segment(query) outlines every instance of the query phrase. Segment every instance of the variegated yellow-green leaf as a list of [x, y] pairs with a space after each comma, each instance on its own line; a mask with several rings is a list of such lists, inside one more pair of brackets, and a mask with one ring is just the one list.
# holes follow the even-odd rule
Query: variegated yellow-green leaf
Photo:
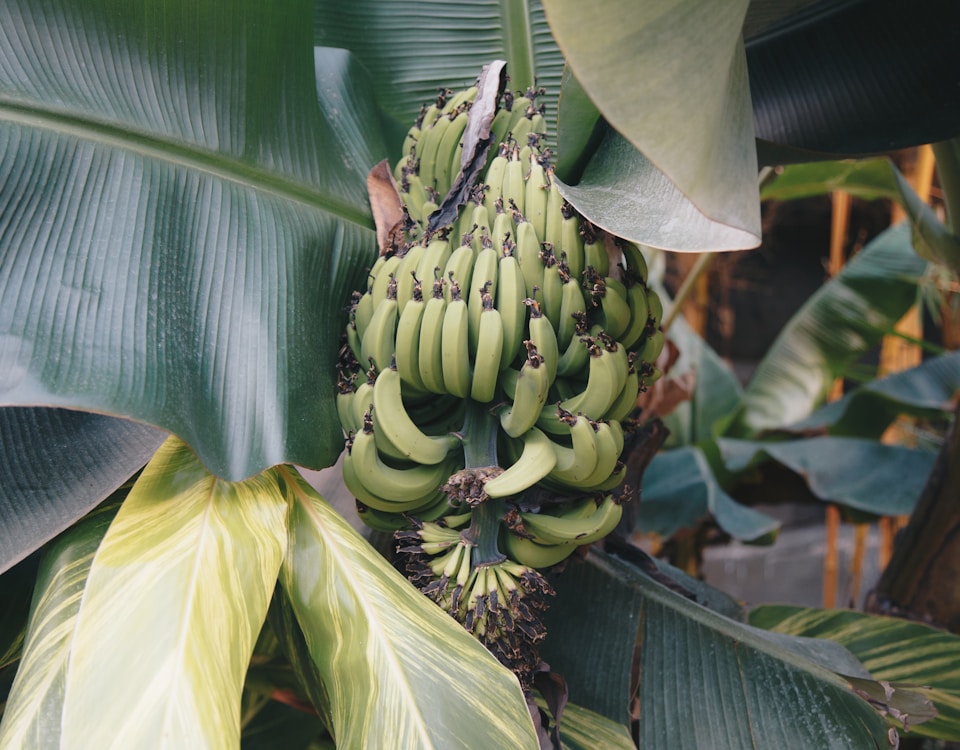
[[330, 698], [334, 732], [340, 748], [538, 748], [537, 742], [519, 683], [465, 630], [412, 587], [308, 485], [290, 469], [281, 469], [290, 493], [290, 541], [281, 579]]
[[[27, 677], [11, 699], [25, 701], [32, 724], [50, 727], [52, 746], [111, 748], [227, 748], [239, 745], [240, 697], [248, 662], [266, 614], [286, 545], [286, 505], [273, 471], [243, 482], [227, 483], [208, 473], [184, 444], [172, 437], [166, 442], [131, 491], [98, 548], [86, 578], [75, 581], [76, 613], [53, 614], [55, 626], [67, 631], [58, 655], [66, 659], [61, 699], [40, 707], [31, 693], [35, 680]], [[4, 735], [5, 747], [20, 747], [13, 727]]]
[[846, 610], [828, 610], [788, 606], [770, 605], [756, 608], [750, 612], [750, 622], [761, 627], [793, 635], [826, 639], [840, 643], [853, 653], [877, 680], [927, 686], [923, 693], [936, 707], [938, 715], [927, 722], [911, 726], [911, 733], [957, 741], [960, 737], [960, 636], [939, 630], [922, 623]]
[[567, 703], [564, 708], [560, 728], [561, 740], [564, 750], [592, 750], [596, 748], [604, 748], [604, 750], [635, 750], [635, 746], [627, 727], [590, 710], [574, 704]]
[[119, 501], [100, 506], [65, 533], [46, 550], [39, 569], [21, 661], [0, 726], [0, 748], [34, 747], [38, 748], [59, 747], [60, 723], [58, 718], [61, 708], [74, 622], [82, 600], [85, 582], [96, 550], [119, 506]]

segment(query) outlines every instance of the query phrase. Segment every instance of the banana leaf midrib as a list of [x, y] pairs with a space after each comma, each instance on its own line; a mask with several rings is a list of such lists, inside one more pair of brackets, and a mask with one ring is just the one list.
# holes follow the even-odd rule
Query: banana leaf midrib
[[0, 123], [11, 123], [26, 127], [42, 129], [115, 148], [137, 153], [146, 157], [210, 175], [262, 193], [268, 193], [282, 200], [295, 202], [332, 214], [340, 219], [368, 229], [374, 229], [371, 213], [361, 210], [333, 195], [321, 193], [311, 187], [221, 153], [97, 120], [34, 106], [0, 96]]
[[[323, 520], [314, 514], [309, 497], [302, 490], [288, 467], [280, 467], [278, 471], [294, 496], [295, 500], [301, 504], [306, 513], [314, 517], [316, 528], [323, 529]], [[408, 696], [413, 694], [406, 672], [394, 656], [392, 649], [382, 647], [381, 652], [390, 666], [390, 670], [404, 686], [403, 694]], [[366, 616], [365, 620], [370, 630], [383, 635], [390, 629], [384, 627], [375, 609], [367, 606], [364, 597], [358, 595], [356, 599]], [[433, 746], [428, 728], [417, 705], [413, 703], [410, 708], [418, 728], [418, 733], [428, 748]], [[339, 545], [327, 544], [327, 553], [339, 558]], [[349, 569], [351, 562], [347, 559], [339, 559], [339, 569]], [[389, 641], [388, 637], [380, 637], [380, 643]]]

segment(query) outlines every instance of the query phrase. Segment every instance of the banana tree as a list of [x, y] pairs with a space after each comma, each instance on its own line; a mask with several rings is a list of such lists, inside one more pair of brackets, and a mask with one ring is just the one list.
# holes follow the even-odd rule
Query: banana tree
[[[438, 87], [462, 87], [494, 56], [509, 60], [513, 88], [548, 87], [547, 128], [560, 155], [567, 199], [598, 226], [640, 243], [675, 249], [747, 247], [757, 243], [756, 163], [742, 38], [776, 27], [788, 35], [792, 19], [775, 3], [721, 10], [704, 0], [639, 9], [617, 2], [599, 3], [602, 33], [629, 17], [637, 45], [610, 44], [564, 3], [448, 3], [436, 14], [407, 2], [313, 3], [111, 3], [61, 0], [42, 5], [16, 0], [0, 7], [0, 331], [1, 455], [6, 473], [0, 512], [0, 582], [6, 603], [0, 624], [0, 688], [9, 692], [0, 726], [0, 746], [218, 746], [335, 738], [338, 746], [538, 746], [529, 708], [516, 680], [458, 625], [416, 592], [305, 483], [294, 466], [329, 467], [342, 449], [334, 398], [338, 339], [350, 290], [359, 287], [378, 250], [365, 179], [371, 165], [399, 153], [403, 130]], [[798, 701], [775, 722], [819, 747], [836, 743], [836, 721], [852, 741], [886, 742], [888, 724], [825, 660], [797, 645], [751, 636], [750, 692], [741, 724], [762, 737], [775, 719], [767, 681], [790, 685]], [[722, 701], [744, 632], [731, 616], [676, 594], [664, 573], [627, 587], [652, 627], [650, 656], [670, 643], [670, 669], [692, 685], [694, 635], [722, 658], [708, 666], [711, 700]], [[633, 694], [656, 720], [641, 736], [667, 736], [687, 719], [683, 700], [663, 702], [654, 662], [638, 694], [627, 679], [614, 709], [567, 707], [563, 724], [567, 746], [631, 746], [627, 704]], [[651, 49], [689, 64], [628, 83], [646, 112], [678, 118], [658, 128], [606, 101], [610, 80], [599, 82], [583, 43], [642, 62]], [[867, 142], [838, 125], [835, 147], [852, 152], [955, 135], [956, 112], [947, 105], [924, 131], [914, 117]], [[710, 112], [723, 127], [712, 128], [676, 108], [707, 70], [724, 76]], [[804, 707], [842, 704], [833, 720], [808, 723]], [[903, 94], [936, 99], [943, 79], [929, 77]], [[706, 713], [696, 731], [708, 734], [729, 720], [719, 710]], [[713, 134], [685, 156], [678, 135]], [[627, 202], [616, 208], [595, 199], [613, 187]], [[782, 145], [829, 149], [789, 135]], [[669, 623], [680, 622], [692, 637], [678, 641]], [[848, 659], [843, 674], [869, 681]], [[637, 215], [635, 195], [655, 195]], [[275, 703], [308, 711], [276, 713]]]

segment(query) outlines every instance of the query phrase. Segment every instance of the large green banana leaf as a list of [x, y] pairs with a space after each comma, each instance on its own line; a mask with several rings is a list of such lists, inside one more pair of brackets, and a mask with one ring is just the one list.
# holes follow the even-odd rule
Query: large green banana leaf
[[305, 637], [308, 648], [329, 696], [333, 732], [340, 747], [472, 748], [477, 747], [538, 748], [518, 682], [466, 630], [420, 594], [291, 469], [280, 469], [291, 502], [289, 551], [280, 580]]
[[[540, 0], [483, 0], [424, 2], [416, 0], [359, 0], [346, 4], [338, 0], [317, 0], [315, 7], [315, 40], [318, 45], [347, 48], [359, 57], [369, 71], [378, 103], [397, 121], [404, 131], [413, 124], [423, 104], [435, 100], [439, 88], [463, 89], [473, 84], [483, 66], [496, 59], [507, 60], [511, 89], [523, 90], [535, 83], [547, 89], [547, 119], [553, 131], [556, 115], [556, 103], [564, 62], [547, 26]], [[401, 142], [390, 144], [394, 158], [399, 157]]]
[[332, 463], [341, 447], [339, 435], [322, 427], [334, 421], [333, 390], [337, 340], [347, 290], [354, 287], [376, 251], [365, 190], [365, 171], [385, 154], [367, 82], [342, 53], [314, 55], [309, 2], [268, 5], [252, 0], [105, 2], [97, 0], [10, 1], [0, 5], [0, 373], [0, 404], [68, 407], [131, 417], [170, 430], [191, 444], [211, 471], [229, 479], [247, 478], [267, 466], [288, 460], [317, 468]]
[[807, 419], [790, 426], [795, 431], [825, 430], [834, 435], [878, 438], [899, 414], [905, 414], [926, 418], [943, 417], [954, 408], [954, 400], [960, 389], [960, 352], [955, 351], [925, 361], [917, 366], [865, 384], [837, 401], [824, 405]]
[[[863, 1], [760, 0], [719, 3], [709, 0], [652, 0], [639, 4], [626, 0], [584, 3], [573, 0], [543, 0], [551, 28], [576, 78], [608, 122], [644, 156], [628, 159], [625, 146], [602, 148], [600, 154], [612, 166], [591, 178], [591, 192], [644, 187], [666, 193], [665, 179], [709, 220], [759, 237], [759, 218], [756, 212], [756, 135], [764, 163], [777, 164], [785, 158], [805, 160], [830, 158], [827, 154], [868, 153], [949, 138], [960, 132], [960, 105], [952, 95], [960, 69], [952, 30], [960, 19], [960, 7], [948, 0], [928, 0], [906, 7]], [[601, 225], [629, 227], [629, 219], [613, 210], [604, 211], [598, 194], [584, 213]], [[702, 241], [736, 237], [717, 228], [701, 233]], [[621, 173], [613, 165], [618, 157], [624, 161]], [[750, 246], [717, 243], [714, 248]], [[562, 144], [567, 123], [560, 120]], [[652, 179], [658, 169], [665, 177]]]
[[195, 747], [237, 747], [240, 731], [240, 697], [248, 662], [265, 617], [286, 547], [286, 501], [272, 472], [241, 483], [226, 483], [207, 472], [187, 446], [171, 437], [143, 472], [99, 544], [89, 535], [80, 534], [81, 543], [69, 545], [69, 557], [57, 556], [46, 561], [34, 603], [21, 666], [0, 729], [0, 747], [91, 747], [106, 748]]
[[917, 734], [956, 741], [960, 739], [960, 636], [939, 630], [922, 623], [846, 610], [825, 610], [790, 606], [768, 605], [750, 610], [750, 622], [756, 626], [792, 635], [827, 639], [842, 644], [857, 657], [876, 679], [928, 687], [923, 691], [939, 711], [936, 717], [913, 728]]
[[821, 287], [791, 319], [770, 348], [745, 389], [744, 410], [728, 434], [735, 436], [751, 436], [765, 429], [783, 427], [807, 417], [823, 402], [835, 378], [839, 376], [865, 352], [879, 343], [883, 335], [892, 332], [895, 324], [917, 299], [917, 285], [928, 264], [911, 249], [909, 224], [903, 223], [884, 231], [872, 241], [835, 277]]
[[2, 408], [0, 412], [0, 475], [5, 478], [0, 484], [0, 573], [78, 520], [145, 464], [165, 438], [164, 433], [144, 425], [94, 414], [56, 409], [32, 408]]
[[734, 439], [720, 439], [719, 446], [728, 469], [736, 473], [770, 460], [775, 461], [799, 475], [815, 497], [827, 502], [833, 502], [871, 514], [892, 516], [909, 514], [913, 510], [936, 460], [936, 452], [885, 444], [869, 439], [823, 436], [782, 442], [743, 441]]
[[[705, 608], [655, 582], [615, 557], [592, 553], [583, 564], [572, 564], [554, 583], [559, 595], [548, 616], [549, 633], [543, 656], [568, 679], [571, 700], [627, 725], [632, 695], [638, 698], [640, 748], [709, 748], [713, 750], [798, 747], [847, 749], [888, 746], [888, 727], [880, 715], [854, 692], [851, 682], [833, 670], [856, 676], [866, 674], [849, 652], [816, 642], [768, 638], [767, 634]], [[578, 648], [551, 649], [551, 644], [578, 644]]]

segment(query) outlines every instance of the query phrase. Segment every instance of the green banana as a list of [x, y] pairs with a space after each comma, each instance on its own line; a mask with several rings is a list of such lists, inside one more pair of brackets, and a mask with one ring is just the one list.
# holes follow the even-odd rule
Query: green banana
[[579, 316], [585, 316], [587, 311], [585, 302], [580, 286], [566, 271], [563, 263], [560, 262], [558, 274], [561, 281], [560, 298], [560, 306], [557, 316], [557, 339], [559, 349], [566, 352], [572, 341], [578, 325]]
[[472, 372], [469, 353], [469, 325], [467, 303], [462, 297], [459, 285], [451, 272], [449, 287], [451, 291], [451, 297], [444, 313], [441, 331], [441, 354], [443, 383], [447, 392], [462, 398], [470, 397]]
[[521, 368], [514, 387], [514, 395], [512, 404], [500, 414], [500, 424], [506, 434], [516, 438], [522, 436], [536, 424], [548, 396], [550, 384], [548, 371], [534, 345], [529, 340], [525, 342], [527, 346], [527, 356]]
[[444, 135], [451, 124], [451, 118], [447, 115], [441, 115], [429, 129], [423, 131], [418, 145], [419, 175], [425, 187], [434, 189], [442, 196], [446, 191], [438, 181], [438, 154]]
[[550, 187], [544, 167], [536, 157], [531, 157], [529, 169], [525, 182], [524, 213], [527, 219], [533, 226], [538, 237], [545, 239], [548, 198]]
[[448, 239], [431, 239], [421, 255], [416, 271], [416, 277], [425, 282], [433, 281], [441, 274], [438, 278], [445, 279], [442, 273], [452, 252]]
[[621, 422], [630, 417], [637, 406], [637, 401], [640, 385], [638, 372], [632, 361], [634, 355], [628, 354], [629, 369], [622, 389], [603, 417], [604, 420]]
[[547, 476], [556, 464], [556, 457], [550, 439], [536, 427], [532, 427], [522, 436], [523, 448], [520, 457], [500, 474], [484, 483], [484, 490], [489, 497], [494, 498], [516, 495]]
[[577, 546], [588, 544], [603, 538], [616, 528], [622, 515], [622, 508], [612, 494], [607, 494], [598, 506], [590, 497], [586, 501], [594, 506], [594, 512], [585, 518], [581, 517], [561, 515], [552, 515], [548, 513], [520, 513], [525, 529], [533, 535], [533, 541], [545, 544], [570, 544]]
[[587, 489], [598, 487], [606, 482], [616, 470], [624, 446], [622, 428], [619, 422], [598, 421], [594, 423], [598, 455], [597, 464], [592, 474], [583, 480], [581, 487]]
[[396, 368], [402, 381], [416, 391], [427, 390], [420, 375], [419, 366], [420, 332], [425, 303], [422, 297], [422, 285], [416, 280], [411, 300], [405, 305], [399, 317], [396, 334], [395, 357]]
[[[501, 146], [487, 168], [484, 178], [485, 189], [483, 203], [489, 215], [495, 217], [497, 213], [496, 202], [501, 199], [502, 193], [503, 179], [509, 159], [505, 148]], [[501, 202], [501, 212], [503, 207]]]
[[502, 370], [509, 367], [521, 352], [526, 326], [526, 316], [527, 308], [523, 301], [526, 297], [524, 278], [516, 258], [512, 253], [508, 252], [500, 257], [498, 267], [498, 284], [496, 298], [496, 306], [500, 313], [504, 329], [503, 340], [503, 350], [500, 361]]
[[579, 284], [585, 267], [583, 238], [581, 234], [579, 216], [570, 204], [565, 202], [562, 207], [561, 240], [560, 245], [555, 245], [555, 253], [559, 253], [559, 257], [565, 260], [572, 278]]
[[397, 288], [396, 292], [399, 309], [401, 313], [406, 304], [413, 296], [413, 289], [418, 279], [416, 272], [425, 250], [423, 244], [416, 244], [407, 249], [396, 271]]
[[542, 312], [538, 303], [533, 299], [528, 298], [523, 301], [530, 309], [530, 314], [528, 326], [530, 339], [542, 358], [547, 370], [549, 383], [553, 383], [556, 377], [560, 358], [557, 338], [552, 323]]
[[547, 476], [547, 480], [576, 487], [583, 481], [592, 476], [598, 462], [598, 451], [595, 431], [589, 419], [581, 415], [571, 416], [564, 421], [569, 422], [570, 446], [552, 442], [557, 458], [556, 466]]
[[[450, 475], [450, 462], [446, 461], [433, 465], [416, 464], [406, 468], [398, 468], [383, 462], [378, 452], [372, 425], [366, 424], [355, 436], [343, 463], [350, 465], [360, 483], [371, 494], [400, 504], [411, 503], [410, 508], [423, 506], [424, 498], [433, 499], [434, 494]], [[365, 499], [360, 500], [366, 504], [375, 507]]]
[[547, 192], [547, 202], [544, 223], [544, 241], [551, 244], [559, 260], [563, 251], [562, 241], [563, 209], [564, 200], [560, 192], [556, 181], [553, 175], [553, 169], [548, 167], [547, 178], [549, 185]]
[[474, 400], [483, 404], [492, 401], [495, 395], [503, 347], [503, 325], [500, 312], [494, 307], [492, 297], [488, 292], [484, 292], [474, 359], [473, 376], [470, 396]]
[[525, 282], [526, 297], [535, 298], [535, 289], [541, 289], [543, 284], [543, 276], [544, 272], [543, 263], [540, 257], [541, 247], [539, 240], [532, 224], [520, 217], [517, 223], [516, 256], [523, 274]]
[[[478, 341], [480, 318], [482, 312], [485, 308], [484, 295], [488, 295], [492, 298], [496, 297], [499, 257], [493, 246], [483, 248], [479, 251], [473, 268], [470, 292], [468, 296], [469, 330], [471, 352], [476, 353]], [[497, 360], [501, 359], [498, 354]]]
[[665, 337], [662, 331], [656, 330], [647, 338], [642, 347], [638, 352], [640, 361], [654, 365], [659, 357], [665, 345]]
[[380, 371], [374, 384], [373, 393], [373, 426], [375, 433], [382, 434], [395, 446], [403, 452], [405, 458], [416, 463], [431, 465], [443, 462], [449, 452], [460, 446], [460, 438], [453, 434], [437, 437], [427, 435], [415, 424], [404, 407], [401, 392], [401, 380], [398, 371], [389, 367]]
[[541, 306], [544, 314], [551, 322], [556, 333], [558, 331], [560, 316], [560, 309], [562, 301], [562, 282], [560, 266], [555, 256], [551, 245], [543, 243], [540, 257], [543, 268], [543, 276], [541, 292]]
[[437, 149], [435, 165], [436, 186], [439, 193], [445, 195], [449, 190], [455, 177], [460, 171], [458, 148], [467, 123], [468, 115], [467, 111], [459, 111], [452, 119], [445, 131]]
[[515, 146], [505, 167], [502, 188], [502, 194], [505, 208], [514, 210], [522, 214], [524, 210], [525, 196], [524, 166], [519, 157], [519, 151]]
[[647, 288], [647, 300], [650, 320], [653, 328], [659, 330], [661, 323], [664, 310], [661, 298], [655, 290]]
[[420, 377], [426, 389], [434, 393], [447, 393], [444, 383], [442, 349], [441, 345], [444, 315], [447, 303], [443, 295], [444, 279], [438, 279], [434, 282], [433, 295], [425, 302], [420, 329], [418, 357], [418, 365]]
[[503, 209], [502, 201], [497, 203], [494, 219], [494, 223], [491, 230], [491, 238], [493, 242], [494, 249], [501, 254], [506, 253], [508, 247], [512, 249], [515, 245], [516, 227], [514, 223], [512, 213]]
[[649, 320], [649, 316], [647, 304], [647, 291], [645, 285], [639, 281], [628, 281], [627, 290], [627, 301], [630, 315], [629, 322], [626, 328], [618, 338], [628, 350], [633, 348], [645, 334]]
[[503, 549], [510, 559], [535, 569], [544, 569], [557, 564], [568, 558], [576, 550], [577, 545], [568, 544], [556, 545], [542, 545], [509, 531], [504, 531], [501, 535], [500, 539]]
[[395, 353], [396, 332], [398, 316], [398, 304], [396, 298], [394, 283], [391, 295], [384, 299], [378, 304], [368, 326], [361, 337], [361, 362], [366, 363], [372, 361], [378, 371], [389, 367]]
[[452, 300], [453, 283], [455, 279], [460, 291], [470, 288], [475, 259], [475, 254], [471, 244], [462, 244], [453, 251], [448, 260], [443, 272], [443, 278], [449, 282], [444, 291], [444, 295], [448, 303]]

